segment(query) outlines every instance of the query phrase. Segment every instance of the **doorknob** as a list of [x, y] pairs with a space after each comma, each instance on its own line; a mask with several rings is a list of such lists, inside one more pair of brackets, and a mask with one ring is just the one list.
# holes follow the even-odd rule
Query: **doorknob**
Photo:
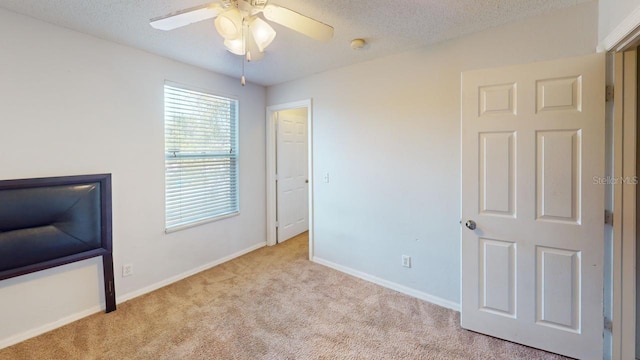
[[476, 228], [476, 222], [472, 220], [467, 220], [465, 224], [466, 227], [471, 230], [475, 230]]
[[306, 178], [305, 183], [309, 183], [309, 180], [307, 179]]

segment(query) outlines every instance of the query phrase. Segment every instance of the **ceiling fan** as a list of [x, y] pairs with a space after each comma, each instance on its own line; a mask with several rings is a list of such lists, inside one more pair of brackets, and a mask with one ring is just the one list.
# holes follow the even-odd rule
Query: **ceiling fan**
[[215, 2], [174, 12], [164, 16], [154, 18], [150, 20], [150, 25], [156, 29], [168, 31], [207, 19], [215, 18], [215, 26], [218, 32], [224, 39], [224, 46], [233, 54], [245, 56], [248, 61], [260, 61], [264, 56], [264, 50], [274, 40], [276, 33], [274, 29], [258, 15], [261, 15], [267, 20], [277, 23], [314, 39], [322, 41], [329, 41], [333, 36], [333, 27], [284, 7], [269, 3], [268, 0], [219, 0]]

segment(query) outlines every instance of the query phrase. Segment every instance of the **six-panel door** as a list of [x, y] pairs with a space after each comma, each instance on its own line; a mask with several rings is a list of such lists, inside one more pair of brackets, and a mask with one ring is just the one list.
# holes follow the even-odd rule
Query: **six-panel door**
[[465, 72], [462, 76], [462, 205], [463, 223], [470, 218], [478, 224], [476, 230], [462, 229], [462, 305], [461, 324], [465, 328], [523, 344], [582, 359], [601, 359], [603, 348], [603, 232], [604, 188], [593, 180], [604, 176], [604, 55], [597, 55], [495, 69]]

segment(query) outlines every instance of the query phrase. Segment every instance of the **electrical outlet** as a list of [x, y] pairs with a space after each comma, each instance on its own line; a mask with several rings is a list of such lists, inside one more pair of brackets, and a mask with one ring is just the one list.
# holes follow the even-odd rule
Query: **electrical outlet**
[[402, 255], [402, 266], [404, 267], [411, 268], [411, 257], [407, 255]]
[[133, 275], [133, 265], [131, 264], [124, 264], [122, 268], [122, 277], [127, 277]]

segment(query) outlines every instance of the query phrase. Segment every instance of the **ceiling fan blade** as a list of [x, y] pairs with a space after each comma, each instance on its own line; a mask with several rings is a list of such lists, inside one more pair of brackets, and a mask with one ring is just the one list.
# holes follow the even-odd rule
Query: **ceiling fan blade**
[[150, 20], [150, 24], [153, 28], [166, 31], [175, 29], [181, 27], [204, 20], [216, 17], [223, 9], [221, 5], [217, 3], [212, 3], [174, 12], [164, 16], [154, 18]]
[[289, 28], [314, 39], [322, 41], [329, 41], [333, 36], [334, 31], [333, 27], [308, 17], [289, 9], [275, 5], [267, 4], [263, 11], [265, 18]]

